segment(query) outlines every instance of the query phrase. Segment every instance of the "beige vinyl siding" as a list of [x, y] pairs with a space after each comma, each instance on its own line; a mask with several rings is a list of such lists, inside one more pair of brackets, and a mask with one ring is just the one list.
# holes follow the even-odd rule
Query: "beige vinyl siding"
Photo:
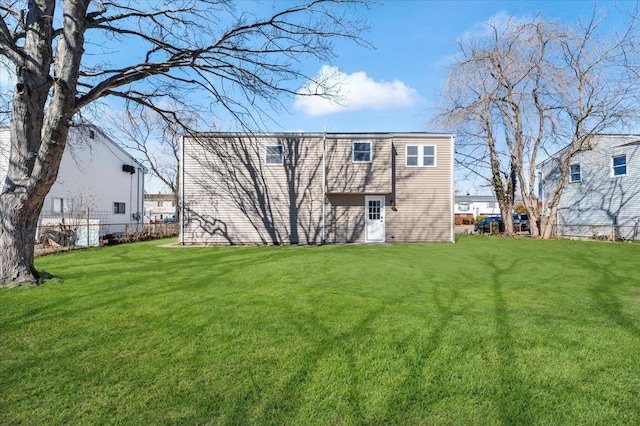
[[[290, 136], [252, 138], [200, 138], [200, 142], [192, 138], [184, 138], [184, 202], [183, 233], [185, 242], [213, 244], [268, 244], [295, 243], [312, 244], [321, 242], [322, 180], [322, 140]], [[283, 144], [284, 148], [284, 165], [265, 164], [265, 145]]]
[[[391, 143], [390, 139], [354, 135], [350, 137], [327, 138], [327, 193], [360, 193], [389, 193], [391, 188]], [[353, 141], [372, 142], [372, 162], [368, 163], [353, 162], [352, 151], [352, 145]]]
[[[385, 241], [391, 242], [452, 241], [453, 190], [452, 135], [415, 134], [329, 134], [301, 134], [297, 135], [263, 134], [257, 138], [239, 134], [203, 134], [198, 139], [184, 137], [182, 163], [184, 208], [181, 241], [188, 243], [219, 244], [272, 244], [289, 243], [316, 244], [322, 242], [323, 202], [326, 243], [365, 243], [365, 196], [370, 195], [385, 196]], [[405, 167], [406, 145], [436, 145], [437, 167]], [[371, 163], [353, 163], [352, 158], [352, 144], [354, 140], [372, 142], [373, 156]], [[279, 143], [284, 145], [284, 165], [265, 165], [265, 146]], [[326, 141], [326, 173], [327, 195], [323, 198], [323, 146]]]
[[[395, 203], [394, 209], [387, 207], [386, 212], [386, 227], [387, 241], [406, 242], [422, 242], [451, 241], [451, 233], [453, 185], [452, 172], [453, 168], [452, 159], [453, 140], [451, 136], [419, 137], [395, 138], [393, 142], [395, 154], [395, 173], [393, 198]], [[435, 145], [437, 151], [437, 167], [406, 167], [406, 149], [407, 145]]]
[[349, 243], [365, 243], [365, 211], [364, 207], [365, 201], [365, 196], [361, 194], [328, 194], [327, 197], [328, 204], [327, 209], [327, 242], [340, 244]]

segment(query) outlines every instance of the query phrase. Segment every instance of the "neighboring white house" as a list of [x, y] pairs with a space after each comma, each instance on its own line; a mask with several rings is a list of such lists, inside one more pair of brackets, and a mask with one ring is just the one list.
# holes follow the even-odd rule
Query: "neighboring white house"
[[[81, 125], [70, 130], [67, 144], [61, 162], [58, 176], [44, 202], [40, 220], [40, 226], [49, 226], [62, 223], [68, 225], [73, 222], [90, 223], [90, 233], [99, 235], [132, 233], [142, 228], [143, 218], [144, 175], [146, 171], [145, 167], [112, 140], [95, 125]], [[7, 172], [9, 152], [9, 127], [0, 127], [0, 174], [3, 183]], [[87, 208], [90, 214], [87, 219]]]
[[144, 194], [144, 202], [145, 222], [166, 222], [175, 220], [176, 206], [176, 199], [174, 194]]
[[[590, 142], [590, 149], [575, 154], [571, 160], [557, 212], [557, 235], [594, 238], [635, 239], [639, 236], [640, 212], [640, 135], [596, 135]], [[540, 197], [542, 201], [543, 210], [549, 215], [549, 201], [558, 182], [560, 170], [558, 162], [567, 151], [562, 150], [538, 165], [540, 184]]]
[[500, 209], [496, 197], [492, 195], [456, 195], [455, 200], [454, 213], [456, 218], [471, 218], [475, 219], [480, 216], [493, 216], [500, 215]]

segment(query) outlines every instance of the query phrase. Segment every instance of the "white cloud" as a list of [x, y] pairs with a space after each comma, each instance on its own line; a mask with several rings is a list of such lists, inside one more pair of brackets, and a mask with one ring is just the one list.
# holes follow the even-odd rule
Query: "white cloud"
[[356, 72], [352, 74], [347, 74], [334, 67], [324, 65], [317, 76], [303, 87], [299, 91], [294, 104], [295, 108], [310, 116], [320, 116], [339, 112], [372, 109], [378, 110], [408, 108], [416, 104], [421, 99], [416, 90], [407, 86], [402, 81], [396, 80], [389, 82], [372, 80], [365, 72]]

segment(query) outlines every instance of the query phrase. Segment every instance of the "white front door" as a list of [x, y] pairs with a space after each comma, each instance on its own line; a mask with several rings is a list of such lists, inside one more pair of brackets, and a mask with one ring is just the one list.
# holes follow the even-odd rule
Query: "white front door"
[[385, 196], [365, 196], [365, 242], [385, 242]]

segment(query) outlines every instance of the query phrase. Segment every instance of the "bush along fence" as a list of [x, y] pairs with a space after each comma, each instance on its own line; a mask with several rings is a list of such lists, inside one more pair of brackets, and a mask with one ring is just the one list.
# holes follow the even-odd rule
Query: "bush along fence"
[[36, 244], [45, 247], [76, 248], [89, 247], [163, 238], [176, 236], [178, 232], [178, 224], [174, 222], [145, 222], [142, 217], [118, 215], [111, 212], [97, 211], [87, 209], [82, 212], [71, 213], [43, 212], [39, 220]]

